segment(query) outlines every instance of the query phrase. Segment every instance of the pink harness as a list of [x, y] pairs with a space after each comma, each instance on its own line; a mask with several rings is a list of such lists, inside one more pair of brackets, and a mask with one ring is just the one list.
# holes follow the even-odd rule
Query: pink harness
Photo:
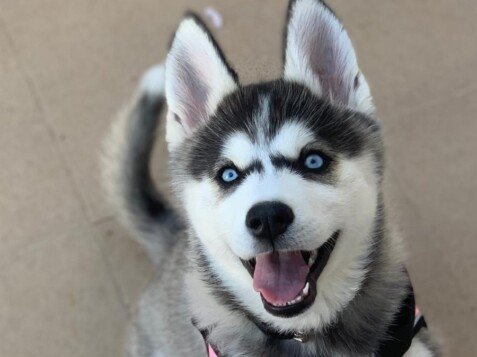
[[208, 344], [208, 356], [211, 357], [218, 357], [217, 355], [210, 344]]

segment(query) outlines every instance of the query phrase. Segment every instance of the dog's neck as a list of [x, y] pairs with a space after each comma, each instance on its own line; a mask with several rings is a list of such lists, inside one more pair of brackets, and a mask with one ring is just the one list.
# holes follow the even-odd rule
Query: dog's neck
[[290, 331], [286, 334], [282, 334], [262, 321], [257, 320], [233, 295], [212, 272], [205, 256], [201, 256], [199, 247], [191, 243], [191, 252], [195, 257], [191, 272], [187, 277], [188, 291], [193, 292], [190, 308], [199, 328], [207, 333], [207, 337], [219, 350], [225, 356], [238, 354], [283, 356], [288, 355], [303, 355], [309, 353], [316, 355], [333, 355], [348, 354], [352, 351], [359, 355], [368, 355], [373, 352], [384, 338], [388, 327], [406, 294], [409, 283], [409, 279], [400, 258], [401, 250], [396, 238], [385, 227], [384, 219], [377, 218], [373, 232], [373, 249], [370, 253], [367, 272], [360, 289], [348, 305], [339, 312], [332, 324], [308, 331]]

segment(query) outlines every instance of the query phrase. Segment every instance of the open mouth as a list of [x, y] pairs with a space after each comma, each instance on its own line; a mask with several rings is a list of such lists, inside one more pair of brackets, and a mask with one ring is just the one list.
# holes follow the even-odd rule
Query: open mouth
[[312, 251], [274, 251], [270, 253], [262, 254], [250, 260], [242, 262], [253, 278], [253, 284], [254, 290], [260, 293], [265, 309], [273, 315], [283, 317], [292, 317], [304, 311], [312, 305], [317, 295], [317, 280], [325, 267], [334, 248], [340, 232], [336, 231], [321, 247]]

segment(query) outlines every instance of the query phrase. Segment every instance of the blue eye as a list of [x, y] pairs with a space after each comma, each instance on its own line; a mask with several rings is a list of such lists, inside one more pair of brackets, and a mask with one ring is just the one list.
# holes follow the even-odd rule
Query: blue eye
[[232, 182], [237, 179], [239, 175], [238, 174], [236, 170], [232, 168], [226, 168], [222, 173], [221, 178], [223, 181], [228, 183]]
[[306, 158], [304, 163], [307, 168], [312, 170], [316, 170], [322, 168], [324, 165], [324, 158], [320, 155], [315, 153], [313, 154], [309, 154]]

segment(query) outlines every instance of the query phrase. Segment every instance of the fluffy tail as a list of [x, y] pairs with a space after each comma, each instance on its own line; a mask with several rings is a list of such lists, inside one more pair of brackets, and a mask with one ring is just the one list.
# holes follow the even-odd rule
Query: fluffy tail
[[161, 257], [169, 251], [181, 226], [180, 220], [172, 208], [161, 196], [154, 185], [149, 168], [149, 163], [153, 147], [158, 120], [165, 103], [164, 90], [164, 68], [161, 64], [147, 71], [141, 82], [139, 90], [134, 97], [129, 107], [121, 113], [112, 126], [109, 134], [104, 143], [102, 162], [103, 184], [108, 197], [118, 211], [122, 223], [131, 230], [135, 237], [147, 250], [153, 262], [157, 264], [161, 261]]

